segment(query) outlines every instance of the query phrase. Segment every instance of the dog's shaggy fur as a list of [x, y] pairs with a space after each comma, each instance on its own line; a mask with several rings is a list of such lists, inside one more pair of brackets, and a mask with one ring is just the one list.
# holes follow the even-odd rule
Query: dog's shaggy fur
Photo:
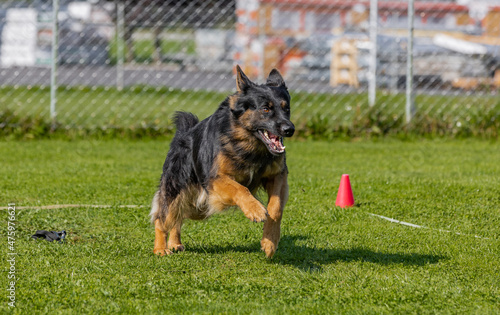
[[[291, 137], [296, 129], [290, 120], [290, 96], [284, 81], [279, 72], [273, 68], [265, 84], [258, 85], [250, 81], [237, 65], [237, 92], [224, 100], [214, 114], [200, 122], [192, 113], [177, 112], [174, 118], [177, 130], [164, 164], [159, 188], [154, 197], [150, 215], [155, 227], [154, 253], [162, 255], [184, 250], [180, 237], [182, 223], [184, 219], [204, 219], [231, 206], [238, 206], [249, 219], [255, 222], [265, 221], [261, 247], [269, 258], [273, 256], [277, 248], [280, 237], [280, 226], [283, 209], [288, 197], [287, 170], [283, 137]], [[267, 209], [253, 196], [259, 188], [264, 188], [269, 197]]]

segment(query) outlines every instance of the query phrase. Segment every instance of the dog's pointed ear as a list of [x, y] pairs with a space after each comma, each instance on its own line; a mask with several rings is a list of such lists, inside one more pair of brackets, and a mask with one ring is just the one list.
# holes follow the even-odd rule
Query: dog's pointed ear
[[246, 91], [249, 87], [253, 85], [253, 84], [250, 80], [243, 72], [239, 65], [236, 65], [236, 79], [237, 91], [240, 92], [246, 92]]
[[266, 84], [266, 85], [271, 86], [279, 87], [283, 86], [283, 87], [287, 88], [283, 78], [280, 73], [277, 69], [272, 69], [267, 79]]

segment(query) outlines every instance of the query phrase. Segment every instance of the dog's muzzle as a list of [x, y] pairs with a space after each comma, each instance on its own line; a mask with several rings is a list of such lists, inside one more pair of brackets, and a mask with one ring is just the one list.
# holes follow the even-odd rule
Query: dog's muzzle
[[280, 129], [281, 132], [284, 137], [290, 137], [294, 134], [295, 130], [293, 123], [289, 122], [281, 124]]

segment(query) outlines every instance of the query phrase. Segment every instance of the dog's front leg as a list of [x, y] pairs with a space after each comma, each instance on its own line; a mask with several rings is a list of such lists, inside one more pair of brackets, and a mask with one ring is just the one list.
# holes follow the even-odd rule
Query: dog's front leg
[[248, 188], [240, 184], [228, 176], [224, 175], [219, 176], [212, 182], [210, 192], [210, 202], [211, 206], [219, 210], [222, 210], [227, 207], [236, 205], [240, 208], [247, 218], [255, 222], [261, 222], [267, 220], [267, 210], [251, 193]]
[[271, 179], [267, 182], [265, 187], [269, 197], [268, 206], [268, 219], [264, 224], [263, 237], [261, 241], [261, 247], [268, 258], [272, 257], [276, 251], [280, 238], [280, 227], [283, 210], [288, 198], [288, 194], [287, 173], [285, 172]]

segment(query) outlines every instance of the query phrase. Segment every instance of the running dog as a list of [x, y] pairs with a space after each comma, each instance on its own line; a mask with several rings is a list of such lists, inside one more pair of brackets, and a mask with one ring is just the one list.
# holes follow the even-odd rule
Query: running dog
[[[236, 65], [236, 82], [237, 92], [227, 97], [219, 106], [215, 113], [200, 122], [194, 114], [183, 112], [176, 112], [174, 118], [177, 129], [165, 161], [158, 190], [154, 196], [150, 216], [155, 228], [154, 253], [162, 256], [185, 250], [181, 240], [181, 227], [184, 219], [202, 220], [231, 206], [238, 206], [247, 218], [255, 222], [264, 222], [263, 235], [260, 246], [269, 259], [274, 255], [280, 239], [280, 227], [283, 210], [288, 198], [287, 169], [283, 137], [291, 137], [296, 129], [290, 119], [290, 96], [283, 78], [277, 69], [272, 69], [265, 84], [260, 85], [252, 82], [243, 72], [240, 67]], [[254, 195], [262, 187], [268, 194], [267, 209]]]

